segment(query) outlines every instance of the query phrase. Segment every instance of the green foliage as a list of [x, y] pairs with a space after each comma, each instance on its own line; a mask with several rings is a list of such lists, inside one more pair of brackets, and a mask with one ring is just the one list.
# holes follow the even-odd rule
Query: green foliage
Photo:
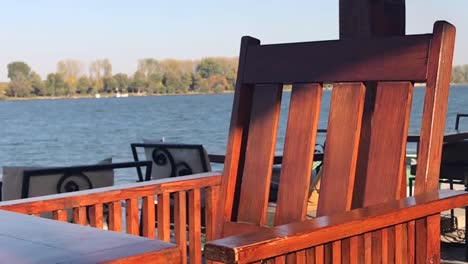
[[20, 61], [15, 61], [17, 62], [12, 62], [7, 65], [8, 73], [8, 79], [9, 77], [11, 81], [18, 79], [24, 80], [24, 78], [29, 78], [31, 72], [31, 68], [25, 63]]
[[453, 67], [452, 72], [451, 79], [451, 83], [461, 84], [465, 84], [468, 83], [468, 65], [461, 65]]
[[91, 86], [91, 82], [89, 78], [87, 76], [83, 76], [78, 79], [76, 92], [80, 94], [84, 94], [91, 93], [93, 90]]
[[116, 87], [119, 91], [123, 93], [127, 93], [128, 92], [129, 80], [128, 76], [126, 74], [122, 73], [118, 73], [113, 76], [113, 78], [116, 82], [117, 83]]
[[112, 65], [108, 59], [96, 60], [89, 65], [89, 75], [83, 75], [83, 64], [76, 60], [62, 60], [57, 63], [57, 73], [48, 74], [46, 80], [42, 81], [39, 75], [33, 72], [25, 62], [13, 62], [8, 65], [9, 74], [11, 81], [4, 91], [9, 96], [70, 96], [77, 94], [114, 93], [114, 92], [148, 94], [180, 94], [192, 92], [215, 93], [220, 93], [234, 88], [237, 71], [237, 58], [222, 58], [210, 57], [199, 61], [170, 59], [162, 60], [151, 58], [145, 58], [138, 61], [138, 70], [130, 77], [123, 73], [112, 75]]
[[40, 76], [37, 73], [33, 72], [32, 71], [30, 77], [32, 89], [32, 93], [37, 96], [45, 96], [46, 94], [46, 88], [45, 84], [42, 80]]
[[13, 79], [9, 84], [7, 91], [7, 95], [9, 96], [16, 97], [26, 97], [31, 95], [32, 89], [31, 83], [28, 77], [23, 75], [22, 73], [16, 73], [16, 74]]

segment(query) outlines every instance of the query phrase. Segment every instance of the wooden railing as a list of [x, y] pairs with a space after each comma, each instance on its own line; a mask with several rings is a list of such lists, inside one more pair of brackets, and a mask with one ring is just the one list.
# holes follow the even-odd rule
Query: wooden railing
[[[90, 226], [103, 229], [106, 225], [109, 230], [147, 237], [177, 244], [181, 249], [184, 262], [190, 260], [190, 263], [201, 263], [202, 236], [207, 240], [212, 240], [215, 212], [221, 178], [220, 173], [204, 173], [194, 175], [147, 182], [96, 189], [71, 193], [54, 195], [17, 200], [0, 203], [0, 209], [31, 215], [39, 216], [45, 213], [52, 214], [53, 219], [60, 221], [70, 221], [76, 224]], [[157, 199], [157, 206], [154, 205]], [[202, 221], [204, 226], [202, 231]]]
[[440, 237], [437, 233], [429, 233], [425, 227], [437, 224], [440, 219], [439, 212], [468, 205], [468, 193], [456, 191], [443, 190], [393, 201], [383, 204], [360, 209], [356, 209], [346, 213], [329, 217], [325, 216], [307, 221], [288, 224], [256, 232], [252, 232], [210, 242], [205, 245], [205, 255], [208, 259], [225, 263], [258, 263], [263, 260], [267, 263], [319, 263], [440, 263]]

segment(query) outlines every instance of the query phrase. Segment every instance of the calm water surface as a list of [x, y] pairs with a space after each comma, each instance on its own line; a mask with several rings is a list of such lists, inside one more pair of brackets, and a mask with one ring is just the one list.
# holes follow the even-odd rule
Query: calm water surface
[[[0, 166], [15, 165], [27, 165], [52, 166], [84, 164], [91, 164], [111, 156], [115, 161], [132, 161], [130, 143], [139, 142], [143, 139], [158, 139], [165, 136], [166, 141], [203, 144], [209, 152], [224, 153], [233, 98], [232, 94], [212, 95], [112, 98], [67, 100], [13, 101], [0, 101]], [[450, 100], [447, 118], [447, 130], [453, 130], [456, 112], [468, 112], [468, 86], [452, 86], [450, 93]], [[424, 88], [416, 88], [409, 132], [415, 133], [419, 130], [422, 107]], [[325, 91], [322, 103], [322, 111], [319, 128], [326, 128], [331, 91]], [[277, 150], [282, 150], [286, 120], [285, 111], [282, 111]], [[117, 183], [130, 182], [137, 179], [125, 172], [118, 172]], [[282, 110], [287, 110], [290, 93], [284, 92]], [[468, 130], [468, 120], [462, 120], [462, 129]], [[414, 151], [414, 147], [409, 146], [408, 152]], [[318, 137], [321, 142], [324, 137]]]

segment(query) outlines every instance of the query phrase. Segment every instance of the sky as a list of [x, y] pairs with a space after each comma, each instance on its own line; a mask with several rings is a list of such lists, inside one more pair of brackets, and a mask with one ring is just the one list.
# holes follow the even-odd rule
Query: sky
[[[238, 55], [241, 36], [248, 35], [258, 38], [264, 43], [308, 41], [338, 38], [338, 0], [285, 0], [281, 1], [251, 0], [222, 1], [196, 0], [59, 0], [0, 0], [0, 81], [7, 81], [7, 64], [13, 61], [24, 61], [44, 78], [48, 73], [56, 71], [57, 61], [65, 59], [74, 59], [82, 61], [86, 65], [93, 60], [107, 58], [112, 62], [114, 74], [119, 72], [133, 74], [136, 69], [138, 59], [153, 58], [198, 59], [211, 56], [225, 56], [232, 57]], [[433, 24], [436, 20], [446, 20], [457, 26], [457, 35], [454, 65], [468, 64], [468, 0], [406, 0], [406, 34], [431, 33]]]

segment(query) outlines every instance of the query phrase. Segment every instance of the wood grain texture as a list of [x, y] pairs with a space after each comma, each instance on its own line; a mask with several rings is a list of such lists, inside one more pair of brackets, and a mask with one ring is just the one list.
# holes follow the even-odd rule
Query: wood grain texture
[[245, 150], [246, 146], [245, 142], [248, 132], [252, 98], [251, 96], [253, 91], [252, 87], [246, 86], [243, 81], [244, 77], [247, 50], [252, 47], [260, 44], [260, 40], [250, 37], [243, 37], [241, 43], [235, 91], [226, 150], [226, 161], [224, 165], [222, 182], [220, 192], [220, 198], [217, 210], [218, 214], [216, 219], [215, 238], [221, 237], [223, 222], [232, 220], [235, 201], [238, 197], [238, 193], [236, 194], [242, 175]]
[[365, 89], [362, 83], [342, 83], [335, 84], [332, 92], [326, 142], [326, 149], [324, 159], [317, 215], [321, 216], [326, 215], [331, 215], [343, 212], [351, 209], [354, 180], [359, 142], [361, 123], [361, 119], [364, 103], [364, 99]]
[[431, 35], [413, 35], [411, 36], [399, 36], [383, 38], [374, 38], [368, 39], [364, 42], [358, 39], [280, 44], [251, 46], [248, 51], [243, 83], [284, 83], [288, 84], [297, 83], [342, 82], [387, 81], [426, 81], [428, 52]]
[[307, 212], [307, 201], [309, 197], [309, 187], [312, 170], [319, 116], [322, 91], [322, 85], [318, 84], [299, 84], [293, 86], [289, 107], [289, 111], [286, 131], [280, 180], [276, 210], [275, 215], [275, 225], [279, 225], [292, 222], [305, 220]]
[[205, 253], [208, 259], [229, 262], [235, 259], [242, 263], [247, 263], [269, 258], [272, 254], [279, 255], [312, 247], [345, 238], [377, 230], [417, 219], [468, 203], [468, 193], [462, 192], [440, 190], [416, 196], [389, 202], [383, 205], [372, 206], [353, 210], [346, 213], [334, 216], [320, 217], [310, 221], [294, 223], [263, 230], [259, 232], [249, 233], [209, 242], [205, 247]]
[[139, 235], [139, 216], [138, 203], [138, 199], [134, 198], [132, 199], [127, 199], [125, 204], [126, 212], [126, 232], [129, 234], [135, 235]]
[[216, 217], [216, 207], [219, 201], [219, 186], [214, 186], [206, 189], [205, 213], [205, 217], [206, 241], [210, 241], [214, 239], [215, 230], [214, 230], [216, 227], [215, 223]]
[[116, 202], [113, 202], [109, 203], [109, 229], [113, 231], [120, 232], [122, 231], [122, 205], [120, 201]]
[[87, 223], [87, 215], [86, 208], [84, 207], [76, 207], [78, 208], [73, 208], [73, 223], [81, 225], [86, 225]]
[[[0, 210], [0, 219], [2, 223], [0, 230], [0, 258], [3, 263], [117, 263], [154, 263], [155, 259], [163, 263], [172, 263], [174, 259], [180, 264], [180, 254], [176, 245], [158, 241], [154, 241], [144, 238], [77, 225], [14, 213]], [[133, 260], [138, 262], [131, 262]]]
[[186, 198], [186, 192], [177, 192], [174, 197], [174, 229], [175, 243], [180, 247], [182, 259], [185, 261], [187, 258], [187, 234], [186, 230], [187, 226], [186, 215], [187, 217]]
[[31, 214], [45, 212], [50, 212], [55, 210], [76, 208], [75, 207], [89, 206], [100, 203], [107, 203], [120, 200], [135, 199], [146, 196], [165, 193], [169, 193], [213, 186], [219, 186], [221, 182], [221, 175], [216, 171], [211, 173], [203, 173], [194, 175], [177, 177], [132, 184], [127, 184], [124, 186], [115, 186], [76, 192], [53, 195], [1, 202], [0, 209], [27, 214]]
[[103, 228], [103, 204], [99, 204], [101, 203], [93, 205], [89, 208], [90, 224], [93, 228], [94, 227], [101, 229]]
[[268, 203], [268, 197], [270, 185], [274, 153], [275, 152], [277, 131], [279, 120], [282, 86], [280, 85], [256, 85], [254, 89], [252, 109], [245, 158], [244, 170], [242, 176], [242, 183], [240, 192], [239, 209], [237, 220], [243, 222], [266, 225], [266, 211]]
[[67, 222], [68, 220], [68, 214], [66, 210], [58, 210], [53, 212], [53, 219], [59, 221], [63, 222]]
[[362, 203], [359, 207], [363, 207], [386, 202], [400, 197], [401, 182], [406, 180], [406, 170], [402, 171], [402, 165], [405, 165], [406, 145], [411, 108], [413, 89], [412, 83], [406, 82], [381, 82], [377, 84], [375, 102], [370, 133], [372, 135], [369, 144], [369, 157], [366, 170], [367, 175], [365, 184], [364, 195]]
[[201, 221], [200, 190], [198, 189], [188, 191], [189, 203], [189, 247], [189, 251], [190, 263], [201, 263]]
[[164, 241], [169, 242], [170, 240], [170, 194], [168, 193], [164, 193], [160, 195], [158, 195], [157, 205], [158, 203], [157, 210], [157, 219], [158, 235], [158, 239]]
[[[142, 234], [143, 236], [152, 239], [156, 238], [155, 237], [155, 201], [154, 196], [150, 195], [152, 196], [147, 196], [142, 198], [142, 209], [141, 207], [142, 213], [142, 229], [143, 233]], [[168, 240], [164, 240], [162, 241], [171, 242]]]
[[454, 26], [445, 22], [437, 22], [434, 26], [434, 34], [429, 52], [426, 91], [423, 110], [418, 157], [418, 168], [416, 172], [415, 194], [420, 194], [424, 192], [437, 189], [438, 185], [443, 135], [445, 130], [445, 124], [449, 87], [452, 64], [454, 46], [455, 30]]

